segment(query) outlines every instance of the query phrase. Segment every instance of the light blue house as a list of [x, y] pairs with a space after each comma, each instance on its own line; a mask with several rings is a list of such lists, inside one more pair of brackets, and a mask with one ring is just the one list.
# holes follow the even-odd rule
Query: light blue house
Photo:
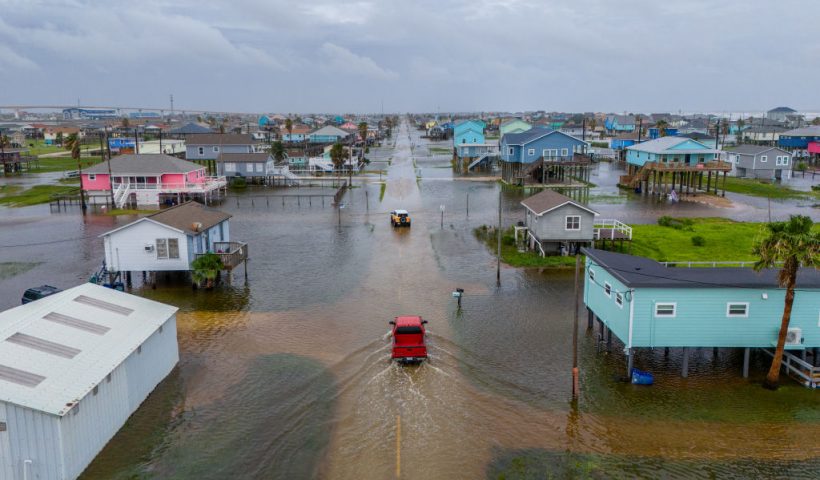
[[604, 126], [609, 132], [632, 132], [636, 130], [636, 124], [635, 117], [630, 115], [610, 115], [606, 118]]
[[334, 143], [343, 141], [350, 136], [349, 132], [333, 126], [325, 126], [309, 134], [308, 137], [310, 143]]
[[628, 164], [641, 167], [648, 162], [679, 164], [689, 166], [693, 166], [715, 160], [718, 151], [695, 140], [681, 137], [673, 137], [667, 136], [633, 145], [626, 148], [627, 152], [626, 159]]
[[[687, 375], [689, 349], [701, 347], [744, 349], [744, 377], [748, 374], [749, 349], [773, 349], [777, 341], [784, 305], [785, 289], [778, 287], [776, 268], [758, 272], [750, 268], [702, 268], [668, 267], [646, 258], [594, 249], [583, 249], [586, 259], [583, 299], [590, 315], [590, 327], [596, 317], [609, 335], [613, 334], [623, 343], [629, 370], [632, 365], [632, 354], [636, 348], [684, 348], [682, 375]], [[801, 356], [805, 360], [807, 350], [820, 348], [820, 271], [804, 267], [799, 273], [786, 347], [787, 352]], [[812, 357], [817, 365], [817, 349]]]
[[485, 126], [484, 122], [477, 120], [468, 120], [455, 124], [453, 131], [453, 141], [454, 147], [465, 144], [484, 144], [485, 142], [484, 130]]
[[511, 184], [527, 166], [539, 161], [563, 163], [572, 162], [576, 154], [585, 152], [588, 146], [587, 142], [565, 133], [545, 127], [536, 127], [521, 133], [507, 133], [501, 139], [499, 153], [502, 170], [502, 179]]

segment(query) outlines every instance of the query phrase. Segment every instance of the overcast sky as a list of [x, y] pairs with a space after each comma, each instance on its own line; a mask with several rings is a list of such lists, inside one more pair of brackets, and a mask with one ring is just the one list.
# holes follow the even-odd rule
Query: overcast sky
[[136, 0], [70, 1], [0, 0], [0, 104], [87, 104], [166, 107], [173, 92], [176, 108], [248, 112], [378, 112], [382, 107], [391, 112], [520, 110], [677, 112], [682, 111], [752, 111], [786, 105], [801, 110], [820, 111], [820, 1], [810, 0], [633, 0], [407, 0], [397, 1], [221, 0]]

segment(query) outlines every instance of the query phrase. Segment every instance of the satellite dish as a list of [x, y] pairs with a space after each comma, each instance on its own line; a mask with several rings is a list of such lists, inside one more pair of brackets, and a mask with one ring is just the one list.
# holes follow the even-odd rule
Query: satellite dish
[[192, 230], [198, 232], [202, 229], [203, 226], [202, 223], [198, 222], [194, 222], [193, 224], [192, 222]]

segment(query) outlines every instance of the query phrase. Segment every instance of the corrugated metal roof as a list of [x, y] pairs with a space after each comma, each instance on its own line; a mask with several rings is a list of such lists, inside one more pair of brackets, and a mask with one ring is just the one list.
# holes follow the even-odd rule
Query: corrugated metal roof
[[[178, 310], [174, 307], [92, 284], [87, 283], [50, 296], [0, 313], [0, 370], [6, 373], [0, 376], [0, 400], [55, 415], [63, 415], [69, 411], [74, 402], [80, 400], [120, 364]], [[74, 325], [53, 318], [68, 318], [82, 322]], [[95, 325], [95, 332], [76, 325]]]

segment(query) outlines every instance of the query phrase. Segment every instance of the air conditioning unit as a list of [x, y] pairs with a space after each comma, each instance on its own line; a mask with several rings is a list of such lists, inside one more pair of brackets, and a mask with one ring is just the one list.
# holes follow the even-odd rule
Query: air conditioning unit
[[802, 329], [797, 327], [792, 327], [788, 329], [786, 337], [785, 345], [800, 345], [803, 343], [802, 334]]
[[145, 252], [153, 252], [154, 250], [154, 245], [150, 244], [146, 244], [144, 247]]

